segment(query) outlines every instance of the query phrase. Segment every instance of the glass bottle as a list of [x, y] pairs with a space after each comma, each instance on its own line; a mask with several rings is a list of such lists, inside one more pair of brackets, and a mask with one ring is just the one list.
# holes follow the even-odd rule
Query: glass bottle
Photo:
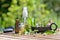
[[18, 18], [16, 18], [15, 27], [15, 32], [16, 34], [19, 33], [19, 23], [20, 23]]

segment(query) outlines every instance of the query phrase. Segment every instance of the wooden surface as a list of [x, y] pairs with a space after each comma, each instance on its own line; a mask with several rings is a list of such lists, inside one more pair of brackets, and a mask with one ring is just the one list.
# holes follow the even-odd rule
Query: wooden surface
[[4, 34], [0, 34], [0, 40], [60, 40], [60, 32], [59, 32], [56, 34], [48, 35], [40, 34], [28, 35], [21, 35], [21, 36], [17, 34], [6, 33]]
[[7, 35], [3, 34], [5, 35], [0, 35], [0, 40], [60, 40], [60, 35], [44, 35], [46, 36], [40, 35], [36, 35], [38, 34], [34, 35], [30, 35], [26, 36], [28, 35], [20, 36], [15, 36]]

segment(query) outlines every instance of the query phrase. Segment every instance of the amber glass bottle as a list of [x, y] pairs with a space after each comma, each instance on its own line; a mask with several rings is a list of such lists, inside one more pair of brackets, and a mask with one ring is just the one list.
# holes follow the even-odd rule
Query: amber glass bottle
[[20, 23], [18, 18], [16, 18], [15, 27], [15, 32], [16, 34], [19, 33], [19, 23]]

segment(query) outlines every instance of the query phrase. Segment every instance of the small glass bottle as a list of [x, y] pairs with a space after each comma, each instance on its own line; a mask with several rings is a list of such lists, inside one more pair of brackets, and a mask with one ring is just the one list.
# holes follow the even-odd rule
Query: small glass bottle
[[16, 18], [15, 28], [15, 32], [16, 34], [19, 33], [19, 23], [20, 23], [18, 18]]

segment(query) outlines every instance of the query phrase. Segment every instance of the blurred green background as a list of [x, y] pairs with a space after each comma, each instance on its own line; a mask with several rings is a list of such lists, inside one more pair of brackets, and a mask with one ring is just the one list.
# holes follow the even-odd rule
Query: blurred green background
[[20, 22], [23, 22], [22, 14], [23, 10], [23, 7], [26, 6], [28, 7], [28, 12], [27, 25], [28, 23], [31, 27], [31, 22], [32, 18], [35, 18], [35, 23], [39, 22], [40, 24], [47, 25], [47, 21], [48, 22], [50, 18], [52, 18], [54, 22], [58, 25], [59, 28], [60, 26], [60, 0], [0, 0], [0, 27], [4, 27], [2, 28], [10, 26], [15, 26], [15, 21], [17, 16], [19, 18]]

